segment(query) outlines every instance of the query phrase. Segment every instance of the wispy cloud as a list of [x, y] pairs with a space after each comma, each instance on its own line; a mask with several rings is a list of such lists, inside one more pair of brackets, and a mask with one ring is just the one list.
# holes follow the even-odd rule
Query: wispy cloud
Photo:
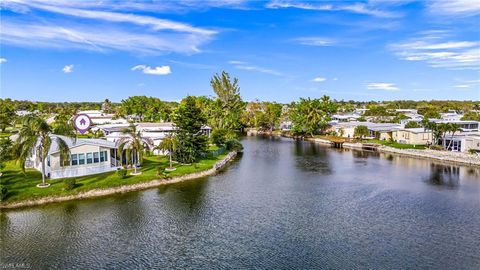
[[235, 68], [243, 70], [258, 72], [264, 73], [276, 76], [284, 76], [284, 74], [275, 70], [259, 66], [249, 64], [249, 63], [243, 61], [231, 60], [232, 61], [228, 61], [228, 63], [233, 65]]
[[435, 1], [429, 1], [428, 5], [428, 9], [430, 13], [443, 15], [456, 16], [471, 16], [480, 14], [480, 1], [476, 0], [437, 0]]
[[389, 47], [392, 51], [402, 59], [409, 61], [423, 61], [432, 67], [440, 67], [452, 69], [480, 69], [480, 42], [468, 40], [467, 41], [447, 40], [450, 36], [444, 31], [431, 31], [427, 32], [419, 33], [419, 37], [394, 44], [390, 44]]
[[[35, 47], [72, 48], [100, 51], [111, 50], [118, 50], [156, 54], [166, 52], [195, 53], [200, 51], [199, 46], [212, 39], [219, 31], [197, 27], [191, 25], [170, 20], [143, 15], [138, 15], [106, 10], [85, 9], [73, 7], [63, 0], [53, 1], [39, 1], [5, 0], [3, 7], [17, 13], [18, 6], [25, 7], [27, 13], [16, 16], [2, 16], [2, 42], [24, 46]], [[36, 10], [58, 14], [50, 17], [29, 16], [28, 15]], [[72, 1], [81, 7], [88, 6], [82, 2]], [[83, 20], [72, 20], [72, 17], [80, 18]], [[103, 3], [102, 8], [109, 9]]]
[[393, 91], [397, 91], [400, 89], [393, 84], [393, 83], [375, 82], [373, 83], [369, 83], [366, 85], [367, 89], [378, 90]]
[[63, 72], [66, 73], [72, 73], [74, 68], [74, 65], [72, 64], [68, 65], [65, 65], [62, 69]]
[[369, 15], [377, 17], [392, 18], [399, 17], [403, 15], [395, 12], [393, 12], [379, 9], [373, 5], [369, 5], [368, 3], [360, 2], [335, 2], [331, 3], [313, 2], [305, 2], [282, 0], [275, 0], [270, 2], [265, 7], [275, 9], [286, 8], [292, 8], [308, 10], [323, 11], [344, 11], [359, 14]]
[[141, 71], [145, 74], [156, 75], [167, 75], [171, 73], [171, 71], [170, 66], [162, 66], [152, 67], [144, 65], [138, 65], [131, 68], [132, 71]]
[[328, 80], [324, 77], [315, 77], [315, 78], [311, 80], [314, 82], [322, 82]]
[[7, 59], [5, 58], [0, 58], [0, 64], [7, 62]]
[[293, 41], [303, 45], [316, 46], [331, 46], [337, 43], [334, 39], [322, 37], [299, 37], [301, 38], [297, 38], [293, 39]]

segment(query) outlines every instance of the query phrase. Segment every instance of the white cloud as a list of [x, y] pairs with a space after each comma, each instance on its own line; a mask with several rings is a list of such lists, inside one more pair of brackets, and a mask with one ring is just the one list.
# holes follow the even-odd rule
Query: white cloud
[[[60, 0], [52, 1], [41, 1], [5, 0], [6, 4], [2, 7], [15, 12], [16, 8], [12, 8], [12, 3], [18, 6], [22, 6], [27, 8], [26, 14], [15, 14], [19, 16], [2, 16], [2, 42], [5, 43], [28, 47], [67, 48], [82, 49], [98, 51], [117, 50], [148, 54], [156, 54], [168, 52], [195, 53], [200, 51], [199, 46], [211, 40], [218, 31], [193, 26], [175, 21], [144, 15], [137, 15], [108, 10], [113, 8], [115, 4], [107, 0], [108, 4], [99, 3], [98, 7], [94, 5], [76, 1], [69, 2]], [[43, 17], [29, 15], [38, 10], [55, 13], [56, 16]], [[82, 20], [71, 19], [74, 17], [81, 18]], [[95, 10], [99, 7], [107, 10]], [[71, 7], [76, 5], [81, 8]]]
[[335, 44], [337, 42], [334, 40], [329, 38], [319, 37], [300, 37], [292, 40], [299, 43], [299, 44], [313, 46], [331, 46]]
[[433, 0], [429, 2], [428, 7], [428, 11], [434, 14], [456, 16], [456, 15], [465, 16], [471, 16], [480, 14], [480, 0]]
[[282, 73], [271, 69], [254, 65], [252, 65], [248, 63], [243, 61], [231, 60], [232, 61], [228, 61], [228, 63], [234, 65], [235, 68], [243, 70], [252, 71], [269, 74], [271, 75], [278, 76], [285, 76]]
[[74, 65], [72, 64], [68, 65], [65, 65], [62, 69], [63, 72], [66, 73], [72, 73], [73, 71]]
[[292, 8], [309, 10], [324, 11], [345, 11], [358, 14], [371, 15], [371, 16], [388, 18], [399, 17], [401, 16], [401, 14], [393, 12], [382, 10], [372, 5], [360, 2], [343, 2], [339, 1], [336, 3], [326, 3], [312, 2], [306, 3], [297, 1], [281, 0], [276, 0], [269, 2], [265, 7], [275, 9], [284, 8]]
[[144, 74], [157, 75], [167, 75], [171, 73], [171, 71], [170, 66], [162, 66], [152, 67], [144, 65], [138, 65], [133, 67], [132, 66], [131, 70], [134, 71], [138, 70], [143, 72]]
[[7, 59], [5, 58], [0, 58], [0, 64], [7, 62]]
[[321, 82], [326, 81], [326, 78], [322, 77], [316, 77], [311, 81], [316, 82]]
[[456, 85], [453, 87], [458, 88], [469, 88], [472, 86], [468, 84], [458, 84], [460, 85]]
[[480, 41], [468, 41], [446, 40], [449, 36], [448, 32], [430, 31], [420, 33], [418, 37], [395, 44], [390, 44], [389, 47], [394, 53], [402, 59], [409, 61], [423, 61], [432, 67], [439, 67], [451, 69], [480, 69]]
[[397, 87], [392, 83], [386, 83], [380, 82], [382, 83], [368, 83], [367, 85], [367, 89], [378, 90], [394, 91], [398, 91], [400, 89]]
[[332, 79], [335, 81], [337, 81], [339, 79], [336, 77]]

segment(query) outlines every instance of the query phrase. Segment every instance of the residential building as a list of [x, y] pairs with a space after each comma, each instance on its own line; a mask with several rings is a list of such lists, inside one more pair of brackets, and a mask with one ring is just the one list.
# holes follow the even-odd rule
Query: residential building
[[86, 110], [84, 111], [80, 111], [76, 114], [84, 114], [88, 115], [94, 125], [113, 124], [127, 124], [128, 122], [126, 119], [122, 118], [116, 118], [114, 114], [111, 114], [105, 113], [101, 110]]
[[395, 130], [392, 134], [392, 139], [397, 142], [400, 143], [404, 144], [423, 145], [427, 145], [432, 143], [433, 141], [433, 136], [431, 131], [426, 130], [423, 128], [402, 128]]
[[467, 152], [472, 150], [480, 154], [480, 132], [462, 132], [458, 134], [446, 134], [445, 138], [440, 138], [440, 143], [443, 147], [445, 149], [449, 151]]
[[[119, 165], [116, 156], [117, 152], [115, 143], [101, 139], [76, 139], [64, 136], [56, 135], [51, 135], [52, 141], [45, 164], [45, 172], [46, 176], [52, 179], [70, 177], [75, 177], [113, 171], [117, 169]], [[70, 160], [62, 160], [60, 153], [60, 149], [56, 141], [56, 137], [59, 137], [65, 141], [70, 151]], [[27, 161], [27, 165], [41, 171], [42, 167], [41, 161], [36, 154], [35, 149]]]

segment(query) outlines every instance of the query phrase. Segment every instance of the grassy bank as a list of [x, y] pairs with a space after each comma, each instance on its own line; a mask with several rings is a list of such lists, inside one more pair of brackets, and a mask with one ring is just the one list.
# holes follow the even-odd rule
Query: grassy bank
[[52, 185], [47, 188], [39, 188], [35, 186], [41, 182], [41, 173], [33, 169], [28, 169], [24, 174], [21, 170], [18, 165], [12, 162], [8, 162], [1, 178], [1, 184], [7, 187], [8, 191], [7, 198], [1, 203], [8, 203], [26, 200], [32, 200], [47, 197], [73, 195], [93, 189], [103, 189], [147, 182], [156, 179], [175, 177], [208, 170], [218, 161], [225, 157], [229, 153], [225, 153], [214, 157], [205, 158], [194, 164], [189, 165], [173, 164], [178, 169], [158, 175], [158, 167], [162, 169], [168, 167], [168, 157], [164, 156], [157, 156], [145, 157], [141, 168], [137, 170], [143, 174], [133, 176], [128, 174], [134, 170], [130, 170], [125, 178], [120, 178], [115, 171], [106, 173], [79, 177], [75, 177], [76, 185], [74, 189], [70, 190], [64, 190], [65, 186], [62, 179], [47, 180]]
[[403, 144], [396, 142], [382, 140], [372, 139], [368, 139], [370, 140], [365, 140], [362, 142], [367, 143], [375, 143], [391, 147], [399, 149], [413, 149], [422, 150], [426, 149], [426, 146], [424, 145], [417, 145], [407, 144]]

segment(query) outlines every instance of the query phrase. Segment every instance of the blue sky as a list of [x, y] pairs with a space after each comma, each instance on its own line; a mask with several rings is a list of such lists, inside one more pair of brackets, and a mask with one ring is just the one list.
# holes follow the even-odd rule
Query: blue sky
[[1, 5], [1, 43], [0, 60], [1, 78], [0, 85], [2, 98], [48, 101], [101, 101], [106, 98], [117, 101], [132, 95], [146, 95], [159, 97], [163, 100], [179, 100], [186, 95], [213, 95], [209, 82], [212, 75], [223, 70], [239, 78], [243, 100], [255, 99], [288, 102], [304, 97], [318, 97], [325, 94], [337, 99], [354, 100], [433, 99], [480, 100], [480, 0], [418, 1], [399, 0], [341, 1], [247, 1], [241, 0], [207, 1], [143, 1], [3, 0]]

